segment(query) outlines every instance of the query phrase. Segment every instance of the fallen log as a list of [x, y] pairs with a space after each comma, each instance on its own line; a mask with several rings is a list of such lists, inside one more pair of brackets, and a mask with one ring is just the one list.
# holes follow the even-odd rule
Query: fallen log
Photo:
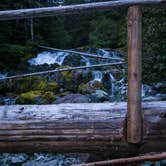
[[166, 102], [151, 102], [149, 103], [143, 103], [144, 135], [143, 143], [138, 147], [134, 147], [131, 145], [126, 143], [126, 110], [127, 106], [126, 103], [98, 103], [76, 104], [43, 105], [23, 105], [1, 106], [0, 109], [0, 152], [73, 152], [108, 152], [112, 154], [118, 153], [127, 155], [132, 151], [140, 152], [159, 151], [166, 151]]
[[31, 76], [40, 75], [52, 73], [59, 72], [69, 71], [83, 69], [93, 68], [102, 67], [110, 66], [121, 65], [125, 63], [123, 62], [117, 62], [113, 63], [105, 63], [92, 65], [86, 66], [70, 67], [58, 69], [58, 68], [56, 69], [44, 71], [31, 73], [17, 75], [5, 77], [4, 78], [0, 78], [0, 81], [3, 81], [13, 79], [17, 79]]
[[22, 19], [27, 18], [44, 17], [61, 15], [74, 14], [79, 14], [88, 12], [99, 11], [109, 11], [113, 8], [122, 7], [126, 7], [134, 5], [160, 5], [162, 6], [166, 4], [166, 1], [164, 0], [122, 0], [118, 0], [116, 1], [98, 2], [75, 5], [73, 5], [54, 7], [37, 8], [31, 9], [24, 9], [14, 10], [0, 11], [0, 20], [7, 20]]
[[54, 48], [38, 45], [40, 46], [37, 47], [49, 50], [57, 51], [71, 53], [81, 55], [90, 57], [95, 58], [97, 58], [109, 60], [116, 60], [125, 61], [123, 60], [125, 59], [121, 58], [116, 57], [118, 58], [112, 57], [107, 57], [94, 54], [83, 52], [70, 50], [66, 49], [68, 50], [64, 49], [66, 50], [62, 49]]
[[73, 165], [71, 166], [105, 166], [110, 165], [108, 166], [115, 164], [126, 164], [133, 163], [131, 164], [135, 163], [147, 161], [156, 161], [164, 159], [166, 159], [166, 153], [162, 153], [160, 154], [146, 155], [134, 157], [126, 158], [115, 159], [106, 161], [102, 161], [89, 163], [85, 164]]

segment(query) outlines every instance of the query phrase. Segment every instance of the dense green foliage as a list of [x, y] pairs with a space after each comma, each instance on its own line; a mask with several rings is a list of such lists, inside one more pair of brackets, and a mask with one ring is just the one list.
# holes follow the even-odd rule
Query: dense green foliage
[[[118, 49], [126, 52], [126, 43], [127, 45], [126, 36], [126, 10], [117, 10], [117, 9], [110, 12], [98, 13], [94, 13], [82, 15], [63, 16], [44, 18], [37, 18], [33, 19], [34, 40], [32, 42], [32, 29], [30, 25], [30, 19], [11, 21], [5, 21], [1, 22], [0, 31], [0, 71], [11, 69], [19, 69], [26, 64], [26, 61], [36, 53], [36, 44], [41, 44], [59, 48], [79, 48], [77, 47], [105, 48]], [[165, 18], [166, 14], [166, 9], [159, 8], [147, 8], [143, 10], [143, 74], [144, 82], [148, 83], [153, 82], [164, 81], [166, 78], [166, 56], [164, 55], [166, 51], [166, 22]], [[1, 0], [0, 5], [0, 10], [12, 9], [25, 8], [49, 6], [58, 5], [58, 1], [49, 0]], [[72, 4], [90, 2], [85, 0], [67, 0], [62, 4]]]

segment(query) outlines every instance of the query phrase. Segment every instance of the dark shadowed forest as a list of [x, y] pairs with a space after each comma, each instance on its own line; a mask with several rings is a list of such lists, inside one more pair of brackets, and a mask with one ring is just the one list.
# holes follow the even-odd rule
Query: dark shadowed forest
[[[59, 16], [53, 17], [18, 20], [10, 21], [1, 21], [0, 26], [0, 65], [0, 71], [16, 69], [21, 70], [28, 59], [36, 55], [37, 49], [36, 45], [40, 44], [58, 48], [80, 49], [95, 48], [108, 48], [122, 51], [123, 54], [126, 54], [126, 44], [127, 46], [126, 35], [127, 28], [126, 21], [127, 13], [125, 9], [119, 10], [115, 9], [109, 12], [98, 12], [88, 14], [67, 16]], [[157, 82], [165, 81], [166, 75], [166, 58], [165, 54], [166, 48], [166, 35], [165, 31], [166, 23], [165, 19], [166, 13], [166, 9], [158, 8], [143, 8], [143, 80], [144, 82], [150, 84]], [[64, 5], [85, 3], [88, 2], [92, 2], [92, 0], [67, 0], [63, 1], [49, 0], [1, 0], [0, 5], [0, 10], [28, 8]]]

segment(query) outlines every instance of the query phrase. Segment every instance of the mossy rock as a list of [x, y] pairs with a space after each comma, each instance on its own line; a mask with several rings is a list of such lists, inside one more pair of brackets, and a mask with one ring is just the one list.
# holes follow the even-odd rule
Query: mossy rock
[[63, 97], [70, 94], [72, 92], [66, 91], [65, 92], [61, 92], [59, 95], [59, 97]]
[[[31, 94], [28, 92], [37, 92], [42, 91], [44, 93], [48, 92], [48, 91], [53, 94], [58, 92], [60, 88], [58, 83], [54, 81], [50, 82], [47, 81], [44, 77], [38, 76], [32, 76], [34, 77], [29, 77], [23, 78], [19, 80], [10, 80], [2, 82], [1, 81], [0, 88], [0, 94], [6, 95], [7, 94], [11, 93], [13, 95], [26, 94], [27, 92], [29, 96]], [[40, 97], [40, 94], [38, 93], [33, 93], [33, 95], [36, 94], [34, 95], [38, 94]]]
[[56, 82], [48, 82], [45, 88], [46, 92], [47, 91], [57, 92], [59, 89], [60, 88], [58, 83]]
[[34, 76], [32, 77], [23, 78], [21, 79], [16, 81], [15, 86], [14, 88], [16, 89], [14, 90], [20, 93], [22, 93], [32, 90], [44, 90], [46, 86], [47, 82], [45, 79], [39, 76]]
[[76, 80], [74, 79], [74, 75], [75, 71], [64, 71], [66, 72], [62, 72], [63, 81], [63, 85], [65, 89], [73, 92], [76, 92], [78, 87], [78, 84], [76, 84]]
[[40, 104], [42, 100], [41, 94], [42, 95], [41, 91], [28, 91], [30, 92], [22, 93], [19, 97], [19, 98], [17, 102], [20, 104]]
[[48, 104], [52, 102], [55, 98], [55, 97], [54, 93], [50, 91], [46, 92], [38, 91], [28, 91], [30, 92], [23, 93], [20, 95], [18, 100], [17, 101], [18, 104]]
[[97, 90], [105, 90], [103, 84], [101, 82], [97, 81], [92, 81], [94, 82], [89, 82], [85, 84], [84, 83], [80, 84], [78, 89], [80, 93], [84, 94], [88, 94], [93, 93]]
[[55, 94], [51, 91], [49, 91], [45, 92], [42, 96], [42, 104], [48, 104], [52, 103], [55, 98]]

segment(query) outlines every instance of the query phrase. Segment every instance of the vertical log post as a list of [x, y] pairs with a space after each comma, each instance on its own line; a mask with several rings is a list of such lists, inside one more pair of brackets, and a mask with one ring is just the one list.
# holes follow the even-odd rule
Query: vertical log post
[[141, 17], [142, 19], [141, 8], [138, 6], [130, 6], [128, 10], [128, 102], [127, 123], [127, 139], [128, 143], [137, 143], [141, 142], [142, 136], [142, 121], [141, 102], [141, 80], [142, 78], [141, 73], [142, 49], [142, 22]]

